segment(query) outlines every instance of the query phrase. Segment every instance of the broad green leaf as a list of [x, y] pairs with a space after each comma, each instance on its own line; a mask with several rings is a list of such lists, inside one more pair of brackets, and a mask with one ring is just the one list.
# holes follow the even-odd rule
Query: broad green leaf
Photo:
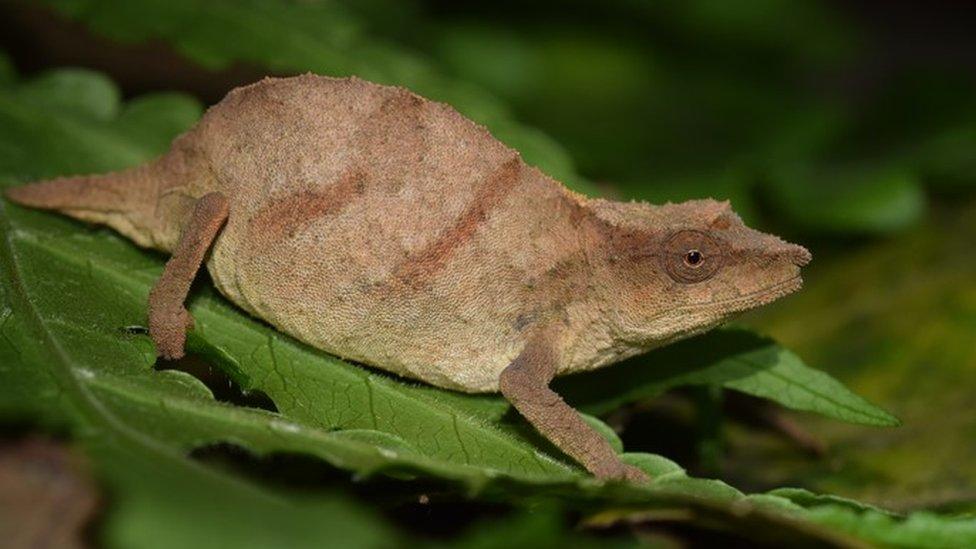
[[898, 425], [898, 419], [866, 401], [823, 372], [808, 367], [793, 353], [769, 339], [741, 329], [726, 329], [678, 343], [595, 374], [570, 377], [557, 381], [558, 390], [589, 413], [598, 414], [605, 413], [627, 402], [655, 396], [675, 387], [685, 385], [721, 385], [727, 388], [772, 400], [792, 409], [813, 412], [852, 423], [881, 426]]
[[679, 465], [668, 459], [658, 455], [642, 453], [636, 453], [630, 454], [626, 453], [621, 455], [624, 461], [640, 468], [659, 480], [667, 476], [674, 477], [682, 477], [686, 476], [686, 471]]
[[586, 521], [592, 526], [605, 526], [618, 523], [634, 524], [653, 523], [657, 520], [675, 520], [694, 524], [699, 522], [714, 530], [735, 532], [768, 546], [855, 547], [897, 547], [901, 548], [950, 549], [973, 546], [976, 542], [976, 520], [970, 517], [948, 517], [929, 512], [919, 512], [900, 517], [872, 509], [857, 510], [848, 505], [823, 504], [806, 507], [779, 496], [764, 494], [746, 497], [749, 504], [731, 508], [735, 519], [723, 516], [729, 509], [711, 506], [704, 502], [694, 509], [694, 513], [670, 513], [659, 507], [644, 509], [613, 509], [601, 512]]
[[894, 517], [874, 511], [857, 512], [842, 506], [823, 506], [808, 509], [805, 515], [820, 524], [836, 530], [846, 532], [859, 538], [867, 540], [884, 547], [894, 547], [932, 549], [950, 549], [976, 546], [976, 520], [970, 517], [948, 517], [929, 512], [918, 512], [910, 514], [907, 518]]
[[895, 516], [894, 514], [877, 507], [861, 502], [852, 499], [829, 495], [817, 494], [804, 489], [796, 488], [780, 488], [769, 491], [768, 495], [786, 499], [798, 505], [805, 507], [829, 506], [840, 507], [844, 507], [857, 512], [865, 512], [870, 511]]

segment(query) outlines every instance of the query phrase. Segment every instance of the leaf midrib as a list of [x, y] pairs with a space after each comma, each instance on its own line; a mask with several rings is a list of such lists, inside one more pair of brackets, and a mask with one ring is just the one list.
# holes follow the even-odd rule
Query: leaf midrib
[[[789, 386], [806, 392], [833, 404], [838, 407], [846, 410], [854, 416], [868, 418], [865, 423], [869, 425], [882, 426], [890, 426], [897, 425], [898, 421], [892, 416], [876, 415], [871, 414], [865, 411], [859, 410], [825, 393], [798, 383], [786, 376], [778, 372], [773, 368], [765, 368], [743, 356], [740, 356], [729, 359], [743, 364], [759, 373], [769, 375], [783, 382]], [[807, 411], [816, 411], [811, 408]]]

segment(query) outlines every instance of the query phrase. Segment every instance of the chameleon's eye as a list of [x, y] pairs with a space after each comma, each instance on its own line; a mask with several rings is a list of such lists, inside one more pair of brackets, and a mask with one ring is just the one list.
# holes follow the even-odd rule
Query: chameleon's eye
[[723, 252], [720, 240], [704, 232], [696, 230], [680, 230], [671, 235], [664, 243], [662, 256], [667, 273], [675, 280], [684, 283], [694, 283], [703, 281], [713, 276], [722, 266]]

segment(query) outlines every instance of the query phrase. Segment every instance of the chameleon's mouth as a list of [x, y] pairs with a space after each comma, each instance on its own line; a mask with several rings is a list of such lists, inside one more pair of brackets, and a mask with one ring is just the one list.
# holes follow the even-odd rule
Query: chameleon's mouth
[[791, 278], [765, 289], [743, 297], [736, 300], [739, 302], [748, 302], [750, 307], [764, 305], [772, 302], [780, 298], [793, 293], [801, 289], [803, 283], [802, 278], [799, 274]]
[[780, 298], [798, 291], [803, 285], [802, 276], [798, 274], [786, 280], [769, 287], [737, 297], [714, 301], [703, 304], [705, 307], [716, 308], [726, 312], [742, 311], [768, 304]]
[[683, 313], [677, 316], [677, 322], [668, 325], [669, 333], [662, 337], [660, 333], [650, 336], [646, 333], [638, 333], [632, 341], [647, 348], [649, 341], [655, 347], [703, 332], [716, 326], [738, 313], [764, 305], [797, 291], [802, 287], [802, 277], [798, 274], [790, 278], [774, 285], [744, 295], [678, 307], [659, 314], [646, 322], [652, 326], [656, 320], [670, 315], [671, 319], [677, 310]]
[[[740, 296], [700, 303], [687, 305], [673, 309], [670, 311], [681, 310], [686, 311], [693, 316], [697, 314], [714, 315], [720, 319], [725, 318], [736, 313], [752, 309], [772, 302], [780, 298], [795, 292], [802, 287], [802, 277], [798, 274], [788, 279], [763, 289]], [[654, 319], [664, 316], [669, 313], [661, 313]]]
[[[745, 310], [764, 305], [797, 291], [802, 287], [802, 277], [798, 274], [786, 280], [758, 291], [735, 297], [680, 306], [670, 310], [691, 310], [714, 309], [729, 312]], [[669, 313], [662, 313], [657, 316], [663, 316]]]

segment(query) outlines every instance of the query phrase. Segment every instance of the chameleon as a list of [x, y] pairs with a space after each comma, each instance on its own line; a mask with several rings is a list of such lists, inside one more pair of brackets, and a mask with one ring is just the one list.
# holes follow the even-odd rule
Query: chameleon
[[428, 100], [402, 88], [355, 79], [307, 75], [267, 79], [231, 91], [174, 141], [167, 153], [139, 166], [106, 174], [63, 177], [7, 189], [8, 199], [23, 206], [53, 210], [83, 221], [109, 226], [138, 245], [171, 254], [148, 299], [148, 329], [159, 356], [170, 360], [183, 356], [187, 331], [194, 325], [185, 305], [195, 275], [204, 265], [219, 292], [241, 309], [304, 343], [350, 361], [451, 390], [473, 393], [499, 392], [542, 435], [599, 479], [646, 481], [647, 474], [621, 460], [609, 443], [548, 385], [555, 376], [599, 368], [720, 325], [733, 315], [768, 303], [801, 288], [801, 268], [812, 259], [807, 249], [745, 226], [727, 202], [705, 199], [659, 205], [585, 197], [524, 162], [519, 154], [446, 104]]

